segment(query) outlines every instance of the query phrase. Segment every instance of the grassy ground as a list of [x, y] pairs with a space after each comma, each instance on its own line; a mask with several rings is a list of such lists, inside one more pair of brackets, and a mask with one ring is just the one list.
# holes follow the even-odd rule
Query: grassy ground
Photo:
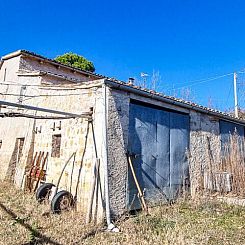
[[41, 205], [37, 203], [32, 195], [24, 193], [11, 187], [8, 183], [0, 183], [0, 244], [8, 245], [21, 244], [109, 244], [209, 244], [245, 244], [245, 208], [230, 206], [210, 200], [188, 201], [181, 201], [171, 206], [165, 205], [150, 210], [150, 215], [139, 214], [135, 216], [130, 216], [122, 218], [117, 224], [121, 231], [120, 233], [110, 233], [103, 231], [103, 226], [84, 225], [84, 218], [81, 214], [72, 211], [61, 215], [54, 215], [49, 213], [49, 206], [46, 204]]

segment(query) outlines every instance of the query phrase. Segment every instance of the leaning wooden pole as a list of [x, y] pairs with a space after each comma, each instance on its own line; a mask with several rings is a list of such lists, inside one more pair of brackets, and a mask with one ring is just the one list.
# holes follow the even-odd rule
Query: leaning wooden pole
[[94, 197], [95, 189], [96, 185], [98, 185], [98, 178], [100, 163], [100, 159], [97, 158], [95, 164], [94, 163], [93, 175], [93, 179], [91, 187], [91, 191], [89, 199], [87, 214], [86, 219], [86, 223], [90, 223], [91, 222], [92, 214], [93, 205], [94, 201]]
[[148, 214], [148, 208], [145, 201], [143, 194], [138, 181], [133, 167], [132, 161], [130, 156], [128, 156], [128, 160], [129, 164], [134, 180], [135, 183], [138, 191], [140, 200], [142, 205], [143, 210], [147, 212]]
[[98, 179], [100, 163], [100, 159], [98, 157], [97, 147], [95, 137], [94, 129], [92, 121], [91, 122], [92, 134], [93, 138], [94, 148], [95, 153], [96, 161], [94, 165], [93, 174], [93, 179], [92, 183], [91, 190], [88, 207], [86, 219], [86, 223], [90, 223], [91, 221], [93, 205], [94, 198], [94, 194], [96, 185], [98, 185]]

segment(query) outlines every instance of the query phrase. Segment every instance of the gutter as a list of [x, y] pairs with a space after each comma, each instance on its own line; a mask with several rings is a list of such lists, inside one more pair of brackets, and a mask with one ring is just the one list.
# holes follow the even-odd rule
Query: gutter
[[245, 125], [245, 121], [237, 119], [227, 115], [225, 115], [219, 112], [212, 111], [205, 109], [189, 104], [178, 101], [164, 97], [160, 95], [146, 91], [140, 89], [120, 82], [108, 80], [104, 80], [105, 84], [115, 89], [116, 89], [139, 95], [145, 97], [153, 99], [170, 104], [178, 106], [184, 108], [191, 109], [195, 111], [199, 112], [218, 117], [222, 119], [225, 119], [225, 121], [234, 122], [232, 123], [237, 122], [236, 123], [244, 126]]

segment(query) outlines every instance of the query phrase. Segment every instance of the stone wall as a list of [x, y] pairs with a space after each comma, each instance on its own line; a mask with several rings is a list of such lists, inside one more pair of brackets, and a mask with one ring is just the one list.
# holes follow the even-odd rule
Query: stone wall
[[202, 191], [205, 186], [207, 187], [208, 183], [207, 184], [208, 179], [204, 180], [204, 175], [211, 173], [215, 166], [220, 163], [220, 154], [221, 144], [219, 130], [219, 121], [217, 117], [212, 116], [194, 111], [190, 111], [190, 149], [189, 160], [190, 172], [191, 190], [191, 194], [193, 198]]
[[[85, 142], [88, 123], [87, 119], [65, 119], [61, 120], [36, 120], [36, 128], [34, 148], [34, 152], [44, 151], [49, 153], [48, 161], [46, 167], [46, 182], [50, 182], [56, 184], [64, 165], [74, 152], [76, 153], [74, 164], [72, 159], [66, 167], [61, 180], [59, 188], [71, 191], [74, 195], [78, 178], [79, 169], [82, 165], [81, 175], [78, 184], [78, 196], [77, 196], [80, 208], [85, 212], [86, 212], [90, 197], [91, 191], [91, 186], [94, 174], [94, 165], [96, 161], [95, 150], [92, 134], [92, 128], [90, 124], [87, 144], [85, 149]], [[74, 91], [67, 90], [64, 88], [55, 92], [49, 89], [45, 92], [49, 93], [43, 100], [41, 105], [46, 108], [52, 106], [53, 109], [76, 113], [87, 112], [92, 106], [94, 111], [93, 122], [94, 128], [96, 132], [96, 145], [99, 157], [102, 158], [101, 153], [101, 136], [98, 132], [101, 128], [101, 106], [103, 106], [100, 101], [101, 91], [101, 86], [88, 89], [78, 89]], [[52, 139], [53, 135], [61, 135], [60, 157], [52, 157]], [[99, 216], [102, 217], [103, 213], [102, 204], [102, 200], [100, 200]], [[84, 150], [85, 152], [83, 163], [81, 161]], [[102, 170], [100, 174], [104, 174]], [[104, 179], [102, 175], [100, 179]], [[103, 185], [101, 189], [103, 192]]]
[[[88, 123], [87, 119], [83, 118], [67, 119], [47, 119], [11, 118], [0, 118], [0, 140], [2, 140], [2, 145], [0, 151], [0, 179], [6, 178], [11, 172], [11, 178], [17, 186], [23, 187], [24, 185], [26, 174], [30, 169], [30, 165], [33, 157], [36, 153], [43, 152], [48, 153], [48, 157], [47, 162], [44, 168], [46, 172], [45, 181], [56, 184], [65, 163], [74, 152], [76, 153], [74, 164], [72, 158], [65, 170], [59, 186], [61, 189], [70, 190], [74, 194], [78, 182], [78, 207], [86, 213], [88, 208], [88, 204], [91, 197], [91, 189], [94, 176], [94, 167], [96, 162], [95, 147], [92, 135], [92, 128], [90, 123], [87, 145], [80, 178], [78, 181], [78, 175], [85, 146], [85, 141]], [[104, 106], [101, 89], [103, 80], [96, 81], [77, 84], [72, 86], [60, 82], [59, 78], [50, 77], [49, 82], [55, 86], [47, 86], [43, 84], [45, 77], [37, 75], [28, 75], [32, 71], [38, 69], [37, 65], [45, 67], [45, 65], [31, 59], [25, 60], [21, 57], [21, 66], [19, 66], [20, 57], [17, 57], [4, 61], [0, 74], [2, 78], [3, 68], [12, 69], [13, 74], [11, 75], [18, 86], [9, 86], [9, 94], [4, 97], [5, 101], [17, 102], [20, 95], [20, 90], [21, 84], [26, 85], [24, 100], [22, 103], [35, 106], [79, 114], [93, 109], [93, 121], [98, 158], [101, 159], [100, 172], [100, 177], [101, 181], [99, 190], [94, 197], [97, 202], [96, 218], [101, 219], [104, 213], [103, 202], [104, 191], [103, 160], [104, 162], [101, 124]], [[61, 135], [60, 157], [51, 156], [52, 150], [52, 137], [57, 134]], [[26, 113], [38, 116], [59, 116], [57, 115], [34, 111], [13, 108], [12, 112]], [[24, 138], [24, 143], [22, 151], [22, 155], [17, 162], [18, 152], [16, 143], [19, 138]], [[19, 68], [27, 70], [27, 74], [23, 74], [19, 75]], [[6, 85], [1, 84], [0, 91], [5, 92]], [[1, 111], [9, 111], [9, 107]], [[81, 79], [85, 78], [80, 75]]]

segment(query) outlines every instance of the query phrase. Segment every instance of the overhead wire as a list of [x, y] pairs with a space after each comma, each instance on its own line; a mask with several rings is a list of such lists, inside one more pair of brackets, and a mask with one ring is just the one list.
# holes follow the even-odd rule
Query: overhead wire
[[36, 84], [26, 84], [18, 83], [10, 81], [6, 81], [8, 82], [0, 82], [1, 86], [2, 85], [10, 86], [8, 85], [15, 86], [19, 86], [22, 87], [20, 86], [35, 87], [42, 87], [40, 85]]
[[202, 79], [191, 81], [187, 83], [183, 83], [181, 84], [186, 84], [188, 85], [177, 87], [177, 88], [175, 87], [174, 89], [180, 89], [182, 88], [195, 86], [195, 85], [204, 83], [216, 80], [222, 78], [235, 74], [233, 73], [227, 73], [229, 74], [219, 75], [221, 76], [212, 77], [204, 79]]
[[20, 97], [20, 96], [28, 98], [44, 97], [56, 97], [69, 96], [73, 95], [71, 96], [78, 95], [89, 94], [89, 92], [85, 93], [69, 94], [47, 94], [31, 95], [24, 95], [8, 93], [1, 93], [0, 91], [0, 95], [15, 96]]
[[[35, 94], [37, 95], [23, 94], [22, 95], [19, 93], [12, 93], [4, 92], [0, 92], [0, 95], [5, 96], [13, 96], [20, 97], [20, 96], [26, 99], [23, 100], [26, 100], [39, 97], [57, 97], [74, 96], [80, 96], [84, 94], [89, 94], [89, 92], [83, 92], [85, 91], [78, 93], [56, 94]], [[71, 89], [73, 90], [80, 89], [78, 88], [74, 88], [76, 89]], [[40, 86], [39, 85], [40, 89], [44, 87]], [[27, 86], [25, 85], [21, 84], [24, 86]], [[36, 86], [35, 84], [34, 86]], [[67, 91], [66, 89], [65, 91]], [[59, 92], [61, 92], [60, 90]]]
[[230, 86], [227, 98], [226, 99], [225, 106], [228, 107], [228, 101], [231, 94], [232, 87], [232, 83], [231, 82]]
[[[226, 74], [214, 76], [206, 78], [194, 80], [188, 82], [182, 83], [178, 83], [176, 84], [181, 84], [184, 86], [176, 87], [175, 87], [171, 89], [170, 86], [165, 88], [166, 90], [173, 91], [171, 90], [177, 91], [181, 89], [191, 87], [196, 85], [205, 83], [216, 80], [233, 75], [234, 73], [235, 72], [231, 72]], [[69, 96], [82, 95], [79, 93], [71, 93], [69, 94], [49, 94], [29, 95], [22, 95], [22, 97], [26, 98], [23, 100], [27, 100], [38, 97], [58, 97]], [[23, 84], [11, 81], [6, 81], [8, 82], [0, 82], [0, 84], [4, 85], [17, 86], [37, 87], [41, 88], [43, 87], [42, 85], [32, 84]], [[0, 93], [0, 95], [15, 96], [20, 96], [20, 94], [2, 93]], [[245, 73], [245, 70], [243, 69], [235, 73], [237, 73], [241, 74]], [[230, 88], [227, 99], [226, 100], [226, 104], [227, 104], [231, 91], [231, 86]]]

